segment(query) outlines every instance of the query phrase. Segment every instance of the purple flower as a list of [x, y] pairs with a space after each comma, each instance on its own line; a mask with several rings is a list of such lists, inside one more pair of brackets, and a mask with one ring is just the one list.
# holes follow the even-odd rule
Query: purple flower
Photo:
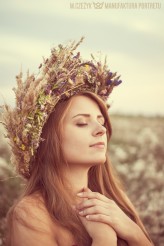
[[74, 74], [71, 76], [71, 80], [74, 82], [75, 82], [76, 76], [76, 74]]
[[109, 72], [109, 77], [110, 77], [114, 74], [112, 72]]
[[52, 93], [52, 89], [51, 85], [48, 85], [45, 89], [45, 94], [48, 95]]
[[117, 86], [122, 83], [122, 80], [116, 80], [115, 82], [115, 86]]
[[111, 85], [112, 82], [114, 82], [110, 79], [107, 80], [107, 85]]

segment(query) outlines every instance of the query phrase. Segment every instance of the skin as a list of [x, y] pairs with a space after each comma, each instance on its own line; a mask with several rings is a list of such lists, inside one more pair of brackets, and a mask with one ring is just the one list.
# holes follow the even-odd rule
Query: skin
[[[98, 164], [103, 164], [106, 160], [107, 141], [106, 130], [105, 125], [104, 127], [105, 120], [97, 104], [91, 99], [84, 96], [77, 96], [72, 99], [72, 103], [71, 107], [69, 111], [66, 115], [64, 121], [63, 147], [64, 153], [69, 164], [69, 166], [80, 166], [85, 169]], [[94, 144], [98, 142], [104, 142], [104, 147], [100, 148], [90, 147], [93, 143]], [[81, 155], [82, 153], [82, 149], [85, 155]]]
[[[105, 121], [103, 116], [98, 106], [94, 101], [87, 97], [83, 96], [77, 96], [72, 99], [72, 103], [70, 108], [68, 112], [66, 113], [63, 124], [63, 137], [62, 142], [63, 152], [68, 163], [67, 176], [72, 189], [75, 195], [80, 191], [84, 190], [83, 187], [88, 185], [88, 171], [91, 166], [101, 164], [103, 165], [106, 160], [107, 142], [106, 128], [104, 126]], [[86, 218], [81, 218], [81, 220], [89, 234], [93, 240], [93, 245], [105, 246], [109, 244], [116, 246], [117, 244], [117, 237], [115, 231], [110, 227], [104, 223], [87, 221]], [[77, 196], [75, 203], [77, 204], [83, 200], [83, 202], [86, 198], [82, 199]], [[102, 142], [105, 144], [103, 145], [91, 147], [94, 143]], [[75, 206], [72, 207], [76, 211]]]
[[[95, 165], [102, 164], [106, 161], [107, 141], [106, 129], [104, 126], [104, 118], [98, 106], [94, 101], [87, 97], [83, 96], [75, 96], [72, 100], [71, 106], [69, 110], [66, 114], [63, 123], [63, 137], [62, 142], [63, 152], [68, 163], [68, 167], [67, 174], [69, 182], [72, 184], [72, 189], [75, 194], [79, 191], [84, 187], [87, 187], [88, 183], [87, 175], [89, 168]], [[98, 147], [89, 147], [93, 144], [98, 142], [104, 142], [104, 146]]]
[[[106, 129], [103, 125], [104, 121], [100, 110], [97, 104], [92, 100], [84, 96], [77, 96], [72, 98], [72, 104], [64, 119], [63, 132], [63, 137], [62, 141], [63, 151], [68, 162], [68, 167], [65, 167], [66, 177], [71, 185], [71, 189], [74, 193], [76, 198], [72, 207], [75, 213], [77, 213], [87, 231], [92, 239], [92, 246], [117, 246], [117, 236], [127, 240], [129, 246], [149, 246], [151, 245], [143, 233], [135, 223], [129, 219], [115, 203], [115, 202], [100, 194], [93, 192], [87, 188], [88, 184], [88, 171], [91, 166], [100, 164], [103, 165], [106, 159], [107, 143]], [[74, 243], [74, 235], [57, 224], [53, 223], [41, 198], [34, 194], [29, 197], [22, 199], [18, 204], [14, 210], [13, 217], [14, 232], [12, 240], [12, 246], [29, 246], [33, 245], [38, 246], [42, 245], [53, 246], [65, 246], [79, 243]], [[98, 142], [104, 142], [104, 147], [89, 147], [93, 144]], [[91, 116], [75, 116], [78, 114], [86, 114]], [[23, 226], [22, 221], [27, 225], [28, 226]], [[32, 230], [32, 227], [40, 230]]]
[[[116, 243], [114, 232], [121, 238], [127, 241], [130, 246], [148, 246], [152, 245], [141, 230], [117, 205], [114, 201], [109, 199], [103, 195], [93, 192], [87, 188], [88, 180], [87, 174], [90, 167], [94, 165], [102, 164], [106, 161], [107, 139], [106, 130], [104, 126], [104, 118], [97, 103], [85, 96], [75, 96], [72, 100], [71, 106], [64, 119], [63, 132], [63, 139], [62, 141], [63, 151], [68, 163], [67, 177], [72, 186], [72, 189], [77, 196], [78, 197], [73, 207], [78, 214], [91, 237], [98, 240], [101, 238], [100, 227], [108, 231], [113, 237], [113, 242], [110, 241], [111, 236], [105, 239], [107, 244], [111, 242], [113, 246], [118, 244]], [[98, 142], [104, 142], [104, 147], [97, 146], [91, 147], [90, 146]], [[103, 235], [107, 235], [109, 233], [103, 233]], [[94, 245], [96, 245], [96, 240], [94, 240]], [[104, 225], [108, 227], [103, 228]], [[105, 241], [103, 245], [105, 246]]]

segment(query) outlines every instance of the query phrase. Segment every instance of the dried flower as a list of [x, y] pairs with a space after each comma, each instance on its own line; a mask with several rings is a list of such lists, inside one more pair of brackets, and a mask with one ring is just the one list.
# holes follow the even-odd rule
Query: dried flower
[[80, 56], [80, 51], [74, 56], [74, 52], [83, 40], [82, 37], [78, 43], [73, 42], [68, 45], [64, 46], [60, 44], [58, 47], [51, 50], [51, 55], [49, 59], [43, 58], [43, 63], [40, 64], [38, 77], [31, 75], [27, 71], [27, 76], [24, 81], [22, 72], [16, 76], [17, 86], [14, 90], [16, 97], [16, 107], [12, 110], [8, 105], [4, 105], [3, 120], [7, 130], [7, 136], [10, 140], [10, 144], [12, 149], [12, 162], [16, 165], [18, 172], [26, 178], [30, 178], [30, 166], [34, 163], [36, 152], [42, 139], [41, 137], [42, 129], [57, 103], [83, 91], [90, 91], [95, 93], [101, 97], [105, 101], [106, 101], [114, 86], [119, 85], [122, 81], [113, 73], [107, 68], [106, 59], [104, 65], [99, 61], [97, 62], [91, 54], [93, 60], [84, 62]]

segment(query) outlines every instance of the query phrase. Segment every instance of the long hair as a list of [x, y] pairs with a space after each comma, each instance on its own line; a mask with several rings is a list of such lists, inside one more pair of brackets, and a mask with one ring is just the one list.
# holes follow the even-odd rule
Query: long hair
[[[23, 196], [27, 196], [39, 191], [43, 199], [48, 212], [53, 221], [66, 228], [75, 236], [79, 246], [90, 246], [92, 241], [77, 215], [73, 212], [71, 205], [74, 198], [65, 177], [65, 171], [68, 166], [62, 150], [61, 140], [62, 136], [62, 129], [64, 116], [71, 106], [73, 96], [71, 98], [62, 102], [58, 103], [49, 118], [43, 129], [42, 134], [43, 142], [41, 142], [36, 155], [35, 161], [32, 166], [30, 171], [32, 176], [29, 179]], [[108, 152], [107, 155], [106, 162], [103, 164], [92, 166], [88, 173], [88, 186], [92, 191], [101, 193], [109, 198], [113, 199], [122, 210], [140, 227], [149, 240], [150, 239], [137, 213], [126, 198], [120, 181], [116, 173], [113, 169], [109, 159]], [[109, 142], [112, 132], [111, 126], [106, 105], [100, 98], [93, 93], [89, 92], [85, 92], [80, 94], [89, 97], [97, 103], [105, 119], [105, 124], [107, 131], [107, 137]], [[123, 240], [118, 238], [118, 246], [129, 245]]]

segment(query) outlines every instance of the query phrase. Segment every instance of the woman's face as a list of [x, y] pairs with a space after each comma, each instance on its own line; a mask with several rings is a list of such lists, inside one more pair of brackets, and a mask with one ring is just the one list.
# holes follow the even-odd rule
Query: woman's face
[[89, 98], [83, 95], [79, 95], [72, 98], [71, 105], [63, 120], [63, 131], [62, 146], [64, 154], [69, 165], [81, 165], [91, 166], [104, 163], [106, 161], [107, 141], [106, 129], [104, 126], [105, 120], [96, 102]]

